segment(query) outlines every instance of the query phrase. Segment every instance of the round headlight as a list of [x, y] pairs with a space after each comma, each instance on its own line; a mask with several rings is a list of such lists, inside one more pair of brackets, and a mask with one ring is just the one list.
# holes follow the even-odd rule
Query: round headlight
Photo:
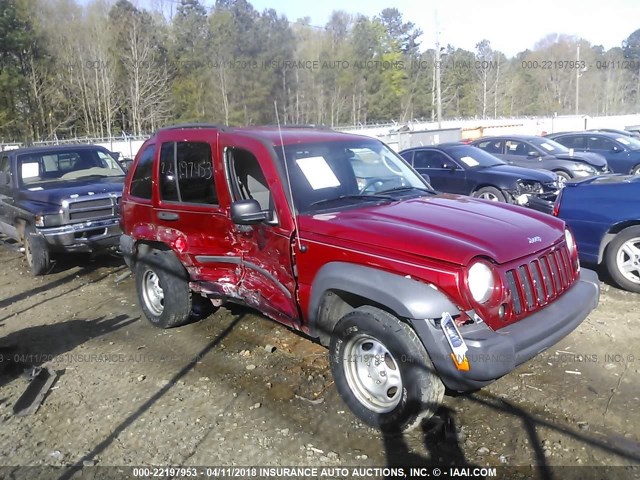
[[565, 240], [569, 251], [572, 255], [574, 254], [576, 249], [576, 245], [574, 239], [574, 238], [569, 229], [565, 229]]
[[483, 262], [477, 262], [468, 269], [467, 282], [469, 290], [474, 300], [479, 303], [483, 303], [489, 300], [495, 284], [493, 272], [489, 265]]

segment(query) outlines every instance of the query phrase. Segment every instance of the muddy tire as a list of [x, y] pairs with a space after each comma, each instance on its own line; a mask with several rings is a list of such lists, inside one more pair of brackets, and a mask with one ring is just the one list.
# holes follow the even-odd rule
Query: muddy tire
[[618, 233], [607, 247], [605, 258], [605, 264], [610, 275], [617, 285], [626, 290], [640, 293], [640, 226], [633, 226], [625, 229]]
[[48, 272], [51, 266], [50, 253], [46, 241], [43, 236], [38, 233], [35, 228], [29, 225], [25, 229], [24, 243], [25, 253], [25, 257], [33, 275], [36, 276], [42, 275]]
[[408, 431], [433, 415], [441, 403], [444, 393], [444, 386], [437, 374], [425, 349], [412, 328], [389, 313], [371, 306], [363, 306], [345, 315], [337, 324], [331, 336], [330, 349], [330, 363], [337, 390], [352, 412], [365, 423], [386, 432]]
[[479, 189], [471, 194], [473, 197], [498, 202], [506, 202], [506, 198], [502, 191], [494, 187], [488, 186]]
[[182, 325], [191, 320], [193, 304], [193, 295], [189, 287], [189, 279], [188, 274], [181, 263], [171, 252], [154, 251], [138, 259], [135, 266], [136, 287], [140, 304], [145, 315], [152, 324], [160, 328], [170, 328]]

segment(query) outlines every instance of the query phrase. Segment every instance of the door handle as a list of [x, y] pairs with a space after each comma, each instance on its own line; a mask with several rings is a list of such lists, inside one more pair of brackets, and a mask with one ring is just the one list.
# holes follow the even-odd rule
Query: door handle
[[160, 220], [175, 221], [180, 219], [178, 218], [180, 218], [178, 214], [174, 212], [169, 212], [161, 211], [159, 212], [158, 213], [158, 217]]

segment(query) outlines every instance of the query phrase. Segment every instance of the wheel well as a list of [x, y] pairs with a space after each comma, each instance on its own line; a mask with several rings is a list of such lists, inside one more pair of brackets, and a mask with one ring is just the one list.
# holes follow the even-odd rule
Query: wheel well
[[30, 224], [29, 223], [28, 221], [22, 218], [16, 218], [15, 221], [15, 225], [20, 241], [24, 242], [26, 226]]
[[613, 225], [609, 230], [604, 236], [601, 242], [599, 252], [598, 259], [598, 263], [601, 263], [604, 257], [605, 251], [608, 246], [618, 233], [630, 227], [636, 226], [640, 226], [640, 220], [630, 220]]
[[141, 257], [147, 254], [152, 250], [167, 251], [172, 249], [165, 244], [161, 242], [142, 240], [135, 243], [134, 248], [134, 257]]
[[480, 184], [482, 185], [478, 185], [474, 188], [472, 193], [474, 193], [480, 190], [480, 189], [488, 187], [496, 189], [502, 192], [503, 190], [497, 186], [489, 184]]
[[557, 168], [553, 170], [551, 170], [555, 173], [561, 172], [565, 174], [570, 177], [573, 177], [570, 172], [562, 168]]
[[316, 325], [316, 330], [321, 344], [328, 347], [330, 342], [331, 336], [335, 326], [342, 317], [354, 309], [364, 305], [374, 306], [391, 314], [402, 320], [403, 320], [398, 314], [386, 306], [370, 299], [353, 293], [341, 290], [327, 290], [321, 300]]

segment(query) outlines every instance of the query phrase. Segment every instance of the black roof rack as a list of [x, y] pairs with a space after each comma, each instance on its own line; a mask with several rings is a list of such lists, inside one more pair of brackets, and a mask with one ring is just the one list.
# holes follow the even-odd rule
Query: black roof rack
[[[276, 124], [269, 124], [265, 125], [255, 125], [256, 128], [266, 127], [267, 128], [276, 128], [280, 127], [282, 129], [297, 129], [295, 128], [304, 129], [316, 129], [329, 130], [333, 130], [333, 128], [329, 126], [322, 124], [282, 124], [279, 126]], [[251, 126], [246, 127], [251, 129]]]
[[228, 131], [228, 126], [220, 124], [198, 123], [185, 123], [183, 124], [178, 124], [160, 128], [158, 131], [170, 130], [181, 129], [217, 129], [223, 131]]

